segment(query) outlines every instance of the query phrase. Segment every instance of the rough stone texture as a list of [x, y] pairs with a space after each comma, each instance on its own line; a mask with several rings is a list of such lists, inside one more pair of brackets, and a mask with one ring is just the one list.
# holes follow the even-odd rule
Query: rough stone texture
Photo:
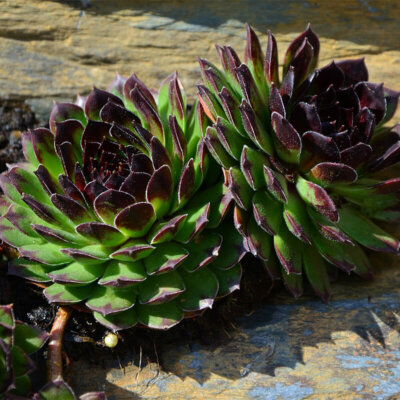
[[[250, 22], [261, 35], [265, 46], [265, 29], [270, 29], [277, 35], [281, 58], [287, 45], [310, 22], [322, 40], [321, 65], [335, 59], [365, 56], [372, 81], [384, 81], [387, 86], [400, 91], [400, 8], [397, 0], [318, 0], [278, 2], [274, 0], [219, 1], [109, 0], [53, 1], [31, 0], [2, 0], [0, 4], [0, 99], [26, 99], [44, 123], [52, 106], [52, 100], [71, 100], [76, 93], [86, 94], [93, 84], [104, 88], [117, 72], [127, 76], [134, 70], [148, 85], [156, 87], [165, 76], [177, 69], [189, 94], [193, 96], [198, 75], [196, 57], [201, 56], [217, 62], [214, 43], [230, 44], [242, 52], [244, 45], [244, 22]], [[105, 388], [110, 399], [252, 399], [256, 400], [347, 399], [400, 399], [400, 354], [399, 289], [392, 284], [400, 280], [397, 258], [376, 257], [377, 264], [385, 266], [373, 284], [353, 279], [335, 286], [335, 297], [328, 307], [312, 298], [295, 302], [284, 294], [271, 300], [271, 304], [240, 321], [233, 337], [224, 345], [212, 348], [188, 341], [162, 350], [162, 371], [157, 364], [147, 362], [145, 354], [140, 369], [138, 349], [133, 349], [120, 364], [111, 357], [104, 359], [104, 368], [97, 369], [82, 360], [72, 364], [68, 372], [68, 380], [81, 392]]]
[[0, 7], [0, 98], [27, 99], [43, 120], [47, 119], [53, 100], [70, 99], [78, 92], [82, 94], [88, 93], [93, 84], [104, 88], [117, 72], [128, 76], [134, 69], [148, 85], [156, 86], [168, 74], [178, 69], [189, 94], [194, 95], [195, 91], [194, 84], [198, 78], [196, 58], [200, 55], [213, 61], [217, 61], [214, 43], [230, 44], [241, 51], [244, 47], [244, 24], [247, 20], [259, 32], [264, 34], [268, 28], [275, 33], [280, 46], [281, 58], [290, 40], [310, 22], [322, 40], [321, 65], [335, 58], [366, 56], [372, 81], [383, 81], [393, 89], [400, 90], [398, 65], [400, 61], [399, 32], [400, 8], [397, 0], [375, 0], [305, 1], [289, 0], [281, 3], [273, 0], [222, 1], [206, 0], [195, 2], [184, 1], [140, 0], [133, 2], [129, 0], [84, 0], [78, 1], [2, 0]]
[[172, 399], [179, 400], [200, 399], [237, 400], [241, 399], [264, 400], [318, 400], [359, 399], [390, 400], [400, 399], [400, 288], [392, 283], [400, 280], [397, 256], [374, 256], [374, 263], [384, 266], [378, 273], [374, 282], [365, 282], [353, 277], [335, 285], [333, 299], [328, 306], [318, 300], [305, 298], [296, 302], [284, 293], [263, 308], [240, 320], [234, 333], [222, 346], [206, 346], [189, 340], [157, 351], [161, 366], [146, 361], [151, 354], [143, 354], [140, 363], [139, 348], [134, 348], [121, 359], [105, 355], [103, 368], [97, 369], [83, 360], [71, 364], [67, 376], [71, 384], [80, 391], [105, 389], [109, 400], [136, 399]]

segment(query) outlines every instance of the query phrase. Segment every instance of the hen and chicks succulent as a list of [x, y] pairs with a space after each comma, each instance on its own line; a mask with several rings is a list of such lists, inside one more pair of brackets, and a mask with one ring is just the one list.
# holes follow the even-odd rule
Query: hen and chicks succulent
[[241, 62], [236, 52], [230, 46], [216, 47], [222, 63], [222, 71], [203, 58], [199, 60], [203, 82], [198, 87], [198, 95], [205, 112], [214, 123], [207, 128], [205, 139], [210, 152], [223, 168], [227, 186], [235, 200], [234, 221], [236, 227], [246, 240], [250, 251], [264, 262], [272, 278], [282, 277], [290, 291], [297, 297], [302, 293], [304, 275], [323, 300], [327, 301], [330, 293], [330, 273], [332, 264], [348, 273], [353, 272], [369, 278], [373, 272], [364, 248], [379, 251], [398, 253], [399, 241], [380, 227], [379, 222], [398, 222], [400, 215], [400, 178], [383, 179], [378, 173], [400, 161], [400, 132], [399, 125], [391, 129], [385, 125], [393, 116], [397, 106], [399, 94], [380, 85], [368, 82], [368, 72], [363, 59], [332, 62], [317, 70], [320, 43], [310, 26], [289, 45], [284, 57], [281, 76], [279, 72], [277, 42], [269, 31], [265, 54], [255, 33], [248, 25], [244, 62]]
[[84, 303], [98, 321], [114, 331], [139, 324], [158, 329], [167, 329], [178, 323], [183, 317], [192, 317], [212, 306], [214, 300], [238, 288], [241, 275], [240, 260], [246, 251], [241, 236], [222, 221], [232, 202], [232, 197], [220, 178], [219, 168], [208, 168], [211, 162], [202, 136], [208, 121], [200, 105], [196, 102], [189, 113], [181, 82], [175, 73], [165, 80], [156, 96], [133, 74], [127, 81], [118, 75], [106, 92], [95, 87], [86, 99], [79, 97], [77, 103], [57, 103], [50, 116], [50, 129], [40, 128], [23, 133], [23, 149], [27, 162], [9, 166], [9, 170], [0, 176], [0, 185], [5, 195], [0, 198], [3, 216], [0, 220], [0, 239], [18, 250], [20, 258], [10, 261], [9, 272], [46, 286], [44, 293], [48, 301], [63, 304]]

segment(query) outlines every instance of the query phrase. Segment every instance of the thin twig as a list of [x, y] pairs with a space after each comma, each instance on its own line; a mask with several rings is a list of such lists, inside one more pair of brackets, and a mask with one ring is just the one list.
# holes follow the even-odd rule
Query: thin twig
[[72, 313], [72, 309], [70, 307], [60, 306], [58, 310], [51, 330], [50, 335], [47, 354], [47, 368], [48, 380], [51, 381], [55, 380], [59, 377], [62, 377], [63, 367], [62, 353], [63, 337], [66, 326], [69, 319]]

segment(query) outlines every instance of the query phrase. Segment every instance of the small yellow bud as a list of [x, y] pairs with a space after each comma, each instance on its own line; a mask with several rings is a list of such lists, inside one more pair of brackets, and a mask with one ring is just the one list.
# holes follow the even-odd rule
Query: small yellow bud
[[118, 338], [116, 334], [112, 333], [108, 333], [105, 337], [104, 339], [104, 343], [106, 347], [113, 348], [118, 344]]

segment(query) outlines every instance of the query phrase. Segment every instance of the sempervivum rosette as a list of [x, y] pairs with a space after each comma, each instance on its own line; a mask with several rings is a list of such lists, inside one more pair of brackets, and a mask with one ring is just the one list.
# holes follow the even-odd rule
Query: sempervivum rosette
[[212, 305], [215, 298], [226, 295], [238, 287], [241, 275], [239, 262], [245, 251], [241, 237], [223, 226], [215, 230], [207, 230], [218, 227], [231, 202], [231, 196], [220, 183], [214, 183], [219, 169], [209, 170], [209, 160], [203, 136], [207, 118], [197, 103], [188, 114], [182, 85], [175, 73], [163, 83], [156, 100], [150, 91], [134, 74], [126, 81], [118, 76], [106, 92], [95, 87], [86, 99], [78, 98], [77, 104], [65, 103], [56, 104], [50, 116], [50, 130], [39, 128], [23, 134], [23, 148], [27, 163], [9, 166], [9, 170], [0, 177], [0, 184], [5, 195], [1, 199], [4, 216], [0, 220], [0, 239], [19, 250], [20, 258], [10, 262], [10, 272], [48, 286], [43, 292], [49, 301], [65, 304], [84, 302], [99, 322], [114, 330], [130, 327], [140, 323], [151, 328], [166, 329], [176, 324], [184, 317], [197, 315]]
[[224, 168], [227, 184], [236, 202], [234, 215], [236, 227], [246, 239], [253, 254], [266, 261], [266, 267], [273, 277], [282, 276], [290, 290], [297, 296], [303, 291], [303, 274], [325, 301], [329, 296], [328, 264], [369, 277], [371, 268], [363, 248], [398, 253], [399, 241], [383, 230], [374, 221], [398, 221], [400, 216], [399, 200], [400, 178], [382, 180], [376, 173], [400, 161], [399, 128], [389, 129], [383, 125], [394, 116], [399, 94], [379, 85], [368, 82], [368, 72], [362, 59], [333, 62], [320, 69], [316, 69], [320, 45], [317, 37], [309, 27], [291, 43], [285, 54], [281, 80], [278, 71], [278, 52], [274, 36], [269, 32], [266, 52], [263, 56], [259, 41], [253, 30], [248, 26], [244, 64], [231, 47], [217, 47], [223, 67], [222, 71], [204, 59], [199, 59], [203, 82], [199, 87], [199, 98], [207, 114], [215, 123], [207, 129], [206, 143], [214, 157]]
[[39, 350], [47, 340], [48, 334], [34, 327], [25, 324], [15, 319], [12, 305], [0, 305], [0, 399], [23, 398], [19, 396], [28, 396], [31, 392], [31, 383], [29, 377], [29, 373], [35, 370], [35, 366], [29, 355]]

